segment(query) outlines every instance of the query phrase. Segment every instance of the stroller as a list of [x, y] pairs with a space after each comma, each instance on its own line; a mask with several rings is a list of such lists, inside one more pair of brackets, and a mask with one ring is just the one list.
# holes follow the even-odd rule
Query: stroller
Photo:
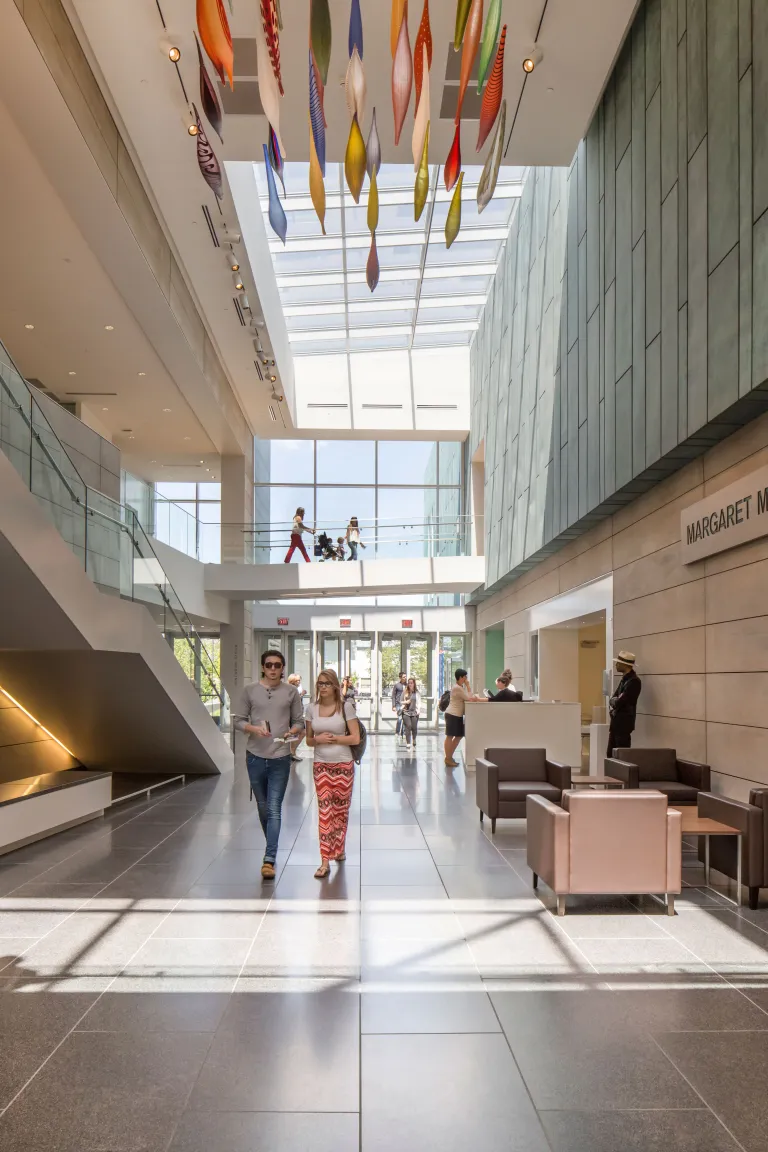
[[331, 539], [324, 531], [317, 538], [315, 549], [315, 555], [322, 561], [337, 559], [336, 552]]

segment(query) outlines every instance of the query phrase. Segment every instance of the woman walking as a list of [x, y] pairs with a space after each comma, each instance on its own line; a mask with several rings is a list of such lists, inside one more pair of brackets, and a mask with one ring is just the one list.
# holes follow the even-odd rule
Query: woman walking
[[307, 563], [311, 561], [302, 540], [302, 534], [306, 532], [315, 535], [315, 530], [305, 525], [303, 521], [305, 510], [303, 507], [298, 507], [293, 519], [292, 528], [290, 539], [290, 545], [284, 560], [286, 564], [291, 561], [294, 551], [298, 549]]
[[455, 671], [456, 683], [451, 687], [450, 700], [445, 712], [445, 725], [446, 735], [444, 744], [445, 762], [446, 767], [455, 767], [459, 764], [454, 760], [454, 754], [461, 740], [464, 736], [465, 726], [465, 706], [468, 701], [479, 702], [486, 702], [485, 697], [472, 694], [467, 671], [461, 667]]
[[346, 533], [345, 539], [349, 543], [350, 549], [349, 561], [357, 561], [358, 557], [358, 545], [364, 548], [366, 547], [360, 537], [360, 530], [357, 517], [353, 516], [350, 520]]
[[341, 862], [345, 859], [345, 843], [354, 777], [354, 763], [350, 747], [359, 743], [359, 727], [353, 701], [343, 702], [338, 677], [332, 669], [324, 669], [319, 674], [316, 683], [317, 694], [306, 715], [307, 746], [314, 748], [314, 778], [318, 801], [319, 831], [321, 862], [314, 875], [318, 880], [328, 876], [332, 859]]
[[355, 704], [358, 695], [358, 691], [354, 683], [354, 678], [349, 675], [345, 676], [341, 684], [341, 692], [342, 700], [345, 704], [349, 699]]
[[415, 678], [412, 677], [408, 679], [403, 699], [403, 718], [405, 733], [406, 747], [415, 749], [420, 706], [420, 696]]

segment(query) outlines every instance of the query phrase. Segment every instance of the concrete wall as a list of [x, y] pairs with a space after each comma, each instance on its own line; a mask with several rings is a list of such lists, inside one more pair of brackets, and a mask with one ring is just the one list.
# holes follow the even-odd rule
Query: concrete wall
[[569, 169], [532, 169], [471, 353], [472, 409], [471, 455], [484, 445], [487, 583], [495, 589], [664, 478], [766, 408], [768, 367], [768, 60], [768, 5], [747, 0], [644, 0], [591, 125]]
[[[605, 624], [598, 624], [578, 629], [579, 650], [578, 655], [578, 675], [579, 681], [578, 698], [582, 706], [582, 715], [586, 723], [592, 723], [592, 708], [604, 706], [602, 678], [606, 663]], [[595, 647], [584, 647], [585, 644], [595, 644]]]
[[579, 700], [579, 663], [578, 630], [551, 628], [540, 630], [539, 635], [539, 698], [543, 701], [573, 702]]
[[527, 636], [523, 622], [534, 606], [569, 589], [589, 590], [587, 582], [613, 572], [613, 647], [634, 650], [643, 684], [634, 742], [646, 746], [673, 746], [683, 755], [712, 764], [714, 790], [745, 799], [751, 785], [768, 785], [768, 603], [765, 592], [768, 575], [768, 537], [685, 567], [680, 560], [680, 510], [768, 463], [768, 416], [762, 416], [527, 573], [477, 608], [478, 630], [504, 622], [505, 633], [520, 638], [516, 677], [524, 673]]

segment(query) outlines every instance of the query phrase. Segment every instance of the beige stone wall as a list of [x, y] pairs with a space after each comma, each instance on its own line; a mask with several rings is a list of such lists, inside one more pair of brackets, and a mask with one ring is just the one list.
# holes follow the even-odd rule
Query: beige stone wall
[[673, 746], [683, 755], [712, 764], [714, 790], [743, 799], [752, 785], [768, 785], [768, 537], [685, 567], [680, 561], [680, 513], [683, 508], [768, 463], [768, 416], [762, 416], [516, 581], [510, 588], [477, 607], [477, 626], [480, 630], [504, 622], [506, 662], [521, 681], [526, 673], [527, 608], [613, 571], [613, 647], [634, 650], [643, 682], [635, 740], [637, 744]]

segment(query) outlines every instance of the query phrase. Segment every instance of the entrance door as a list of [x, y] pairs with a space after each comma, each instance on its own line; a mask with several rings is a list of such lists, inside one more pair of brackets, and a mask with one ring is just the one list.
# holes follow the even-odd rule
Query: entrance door
[[396, 714], [392, 712], [391, 696], [393, 687], [402, 671], [416, 679], [421, 698], [420, 716], [426, 725], [434, 724], [434, 706], [432, 669], [433, 635], [402, 633], [398, 634], [381, 634], [379, 656], [380, 660], [379, 731], [394, 732], [396, 723]]
[[334, 670], [341, 681], [347, 675], [354, 677], [354, 684], [357, 691], [357, 710], [361, 720], [368, 724], [372, 723], [373, 713], [373, 687], [372, 664], [373, 642], [370, 634], [360, 633], [324, 633], [319, 638], [320, 667]]

